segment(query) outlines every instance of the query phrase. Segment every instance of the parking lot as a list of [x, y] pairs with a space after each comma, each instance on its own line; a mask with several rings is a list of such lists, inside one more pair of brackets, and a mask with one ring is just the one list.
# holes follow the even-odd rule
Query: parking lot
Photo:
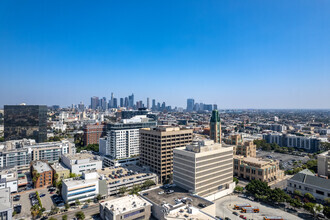
[[257, 150], [257, 157], [260, 157], [266, 159], [272, 159], [280, 161], [281, 168], [282, 166], [284, 170], [289, 170], [293, 168], [294, 166], [293, 164], [295, 160], [296, 162], [301, 161], [303, 165], [305, 163], [309, 160], [309, 157], [307, 156], [298, 156], [289, 154], [285, 154], [272, 152], [263, 151], [259, 150], [258, 152]]
[[[13, 201], [13, 206], [20, 204], [21, 206], [21, 213], [14, 216], [16, 217], [13, 218], [18, 219], [22, 218], [27, 219], [31, 217], [31, 212], [30, 210], [32, 205], [29, 196], [32, 193], [36, 193], [34, 192], [38, 191], [39, 195], [45, 194], [45, 196], [40, 197], [42, 205], [46, 210], [46, 212], [51, 210], [51, 208], [53, 204], [53, 202], [51, 198], [52, 194], [51, 195], [47, 188], [38, 188], [40, 189], [35, 189], [18, 193], [21, 196], [19, 201]], [[16, 194], [12, 195], [15, 196]]]
[[[292, 214], [276, 208], [264, 205], [254, 201], [245, 198], [241, 198], [235, 195], [230, 195], [232, 196], [227, 196], [220, 199], [215, 202], [216, 206], [216, 215], [224, 219], [226, 217], [230, 218], [231, 219], [243, 219], [239, 217], [241, 214], [247, 218], [245, 219], [261, 220], [266, 216], [278, 216], [288, 220], [294, 220], [305, 219], [303, 216], [301, 217], [296, 216]], [[236, 210], [233, 209], [235, 204], [249, 204], [254, 207], [258, 207], [260, 211], [259, 213], [241, 213], [240, 211]], [[238, 215], [239, 216], [236, 215], [232, 213], [237, 211]]]

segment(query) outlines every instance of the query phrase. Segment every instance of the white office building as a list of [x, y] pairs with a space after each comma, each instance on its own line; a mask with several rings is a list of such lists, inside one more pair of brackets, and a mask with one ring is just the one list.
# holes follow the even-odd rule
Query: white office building
[[2, 188], [4, 189], [0, 189], [0, 219], [3, 220], [12, 220], [12, 213], [13, 211], [12, 206], [12, 202], [10, 193], [10, 188]]
[[5, 169], [0, 171], [0, 189], [9, 188], [11, 193], [19, 191], [18, 190], [18, 177], [17, 170], [13, 168], [11, 169]]
[[70, 169], [71, 173], [80, 174], [85, 171], [98, 170], [102, 169], [102, 162], [101, 158], [97, 156], [87, 152], [82, 152], [72, 155], [68, 154], [62, 155], [61, 159], [63, 164]]

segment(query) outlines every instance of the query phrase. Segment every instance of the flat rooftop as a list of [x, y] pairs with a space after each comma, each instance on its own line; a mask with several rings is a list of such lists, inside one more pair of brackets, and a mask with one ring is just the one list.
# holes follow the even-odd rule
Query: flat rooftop
[[99, 203], [104, 207], [106, 207], [114, 213], [114, 215], [116, 215], [128, 212], [131, 210], [142, 208], [147, 206], [151, 206], [151, 203], [140, 197], [135, 195], [129, 195], [124, 197], [123, 197], [106, 201]]
[[37, 162], [34, 162], [32, 166], [33, 166], [33, 169], [37, 171], [39, 173], [48, 172], [46, 171], [51, 171], [51, 167], [45, 162], [39, 161], [35, 161]]
[[[192, 195], [187, 191], [177, 186], [168, 188], [169, 190], [173, 190], [175, 192], [171, 194], [162, 193], [164, 194], [157, 194], [160, 192], [165, 192], [163, 191], [167, 189], [161, 188], [157, 188], [143, 192], [141, 193], [147, 193], [149, 194], [142, 197], [144, 197], [156, 204], [159, 205], [165, 204], [169, 204], [172, 209], [176, 208], [174, 206], [179, 205], [180, 204], [176, 204], [175, 199], [189, 198], [192, 200], [190, 201], [186, 201], [189, 202], [193, 207], [198, 207], [199, 204], [203, 204], [207, 206], [209, 206], [213, 204], [213, 203], [207, 200], [203, 199], [199, 197], [196, 197]], [[184, 205], [183, 202], [182, 205]]]
[[11, 206], [11, 203], [10, 188], [2, 188], [4, 189], [0, 189], [0, 210], [5, 209], [11, 208], [12, 204]]
[[80, 177], [75, 177], [77, 178], [71, 178], [62, 180], [68, 188], [76, 186], [78, 186], [86, 184], [93, 184], [97, 183], [99, 179], [87, 179], [87, 180], [79, 178]]
[[64, 156], [68, 158], [70, 160], [78, 160], [89, 159], [94, 160], [95, 157], [96, 156], [90, 153], [78, 153], [73, 155], [71, 154], [65, 154]]
[[52, 169], [56, 171], [56, 172], [69, 170], [69, 168], [67, 168], [61, 163], [55, 163], [51, 165]]

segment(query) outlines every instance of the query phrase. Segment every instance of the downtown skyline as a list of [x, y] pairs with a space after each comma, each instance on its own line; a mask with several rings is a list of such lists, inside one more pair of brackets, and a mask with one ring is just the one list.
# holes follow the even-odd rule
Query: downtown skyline
[[165, 4], [152, 1], [139, 2], [129, 1], [125, 4], [113, 1], [103, 1], [97, 5], [84, 2], [41, 2], [32, 5], [26, 2], [4, 1], [0, 2], [0, 75], [2, 82], [0, 89], [0, 109], [6, 104], [18, 104], [23, 103], [68, 106], [82, 101], [87, 105], [91, 96], [105, 97], [109, 99], [112, 91], [118, 97], [124, 97], [128, 94], [136, 93], [136, 99], [146, 102], [147, 98], [165, 101], [167, 105], [186, 108], [186, 99], [192, 97], [198, 102], [217, 104], [219, 109], [298, 109], [302, 108], [321, 109], [330, 108], [330, 63], [330, 46], [329, 39], [330, 3], [326, 1], [312, 2], [311, 1], [236, 1], [180, 2], [170, 1]]

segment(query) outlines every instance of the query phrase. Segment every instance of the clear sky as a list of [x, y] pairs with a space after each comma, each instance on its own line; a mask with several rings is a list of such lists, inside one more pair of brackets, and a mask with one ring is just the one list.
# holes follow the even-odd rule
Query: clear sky
[[185, 107], [187, 98], [193, 97], [198, 102], [217, 103], [219, 108], [330, 108], [330, 0], [213, 0], [187, 0], [161, 1], [155, 0], [125, 1], [77, 1], [57, 0], [29, 1], [1, 0], [0, 5], [0, 108], [5, 104], [17, 104], [24, 102], [31, 104], [57, 104], [65, 106], [82, 101], [89, 105], [91, 96], [109, 97], [112, 91], [116, 97], [126, 96], [134, 92], [136, 100], [141, 99], [145, 102], [146, 97], [154, 98], [158, 101], [164, 101], [168, 104]]

